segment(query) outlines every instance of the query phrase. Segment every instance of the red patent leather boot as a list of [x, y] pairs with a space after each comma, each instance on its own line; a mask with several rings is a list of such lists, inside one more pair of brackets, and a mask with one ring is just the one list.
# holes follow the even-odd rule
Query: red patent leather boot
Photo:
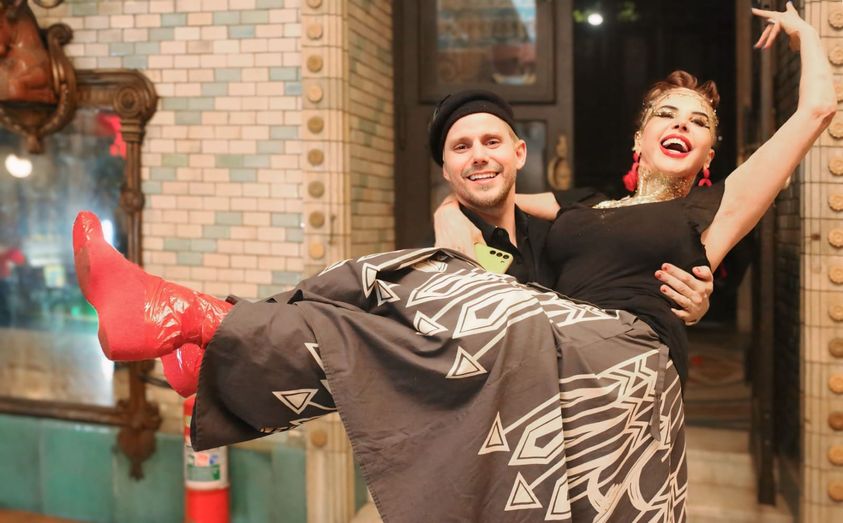
[[76, 271], [82, 293], [97, 311], [99, 319], [99, 339], [105, 355], [111, 360], [141, 360], [162, 356], [188, 343], [192, 343], [204, 348], [232, 306], [224, 301], [186, 288], [145, 272], [138, 266], [128, 261], [105, 241], [99, 220], [91, 212], [80, 212], [73, 226], [73, 242]]
[[183, 397], [188, 397], [196, 393], [198, 386], [199, 373], [202, 361], [204, 350], [197, 345], [193, 344], [187, 344], [161, 357], [165, 377], [167, 381], [174, 390]]

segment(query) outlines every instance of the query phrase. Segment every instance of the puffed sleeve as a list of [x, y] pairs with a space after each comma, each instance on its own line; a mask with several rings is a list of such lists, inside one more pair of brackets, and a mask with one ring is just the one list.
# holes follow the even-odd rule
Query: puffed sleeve
[[691, 226], [698, 234], [702, 234], [710, 225], [719, 209], [723, 196], [725, 185], [725, 180], [714, 184], [710, 187], [694, 187], [686, 198], [683, 199], [684, 208], [688, 221]]

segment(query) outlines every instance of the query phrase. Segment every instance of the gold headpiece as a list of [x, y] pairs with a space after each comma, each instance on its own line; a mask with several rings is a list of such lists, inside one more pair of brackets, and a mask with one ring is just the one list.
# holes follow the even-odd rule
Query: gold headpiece
[[663, 92], [651, 102], [644, 102], [644, 116], [641, 122], [642, 129], [652, 117], [654, 112], [659, 105], [660, 101], [669, 95], [689, 96], [693, 97], [702, 102], [710, 122], [710, 131], [713, 138], [716, 138], [716, 130], [719, 124], [719, 120], [713, 105], [713, 100], [707, 98], [695, 90], [683, 87], [674, 87]]

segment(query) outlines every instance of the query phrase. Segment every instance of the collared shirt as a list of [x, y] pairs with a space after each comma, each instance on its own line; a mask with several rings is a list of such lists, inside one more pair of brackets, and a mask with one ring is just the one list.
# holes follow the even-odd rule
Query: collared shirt
[[[506, 273], [523, 283], [533, 282], [552, 289], [558, 277], [545, 252], [546, 239], [551, 223], [530, 215], [515, 207], [516, 242], [518, 246], [513, 245], [506, 230], [488, 223], [475, 213], [461, 204], [460, 210], [480, 231], [487, 245], [493, 248], [508, 252], [513, 255], [513, 262]], [[566, 191], [553, 192], [558, 202], [569, 203], [582, 203], [590, 205], [603, 200], [605, 196], [588, 188], [579, 188]]]
[[513, 257], [513, 261], [506, 273], [523, 283], [535, 282], [545, 286], [552, 286], [555, 282], [555, 275], [551, 269], [544, 251], [545, 240], [551, 223], [526, 214], [517, 207], [515, 209], [516, 240], [517, 246], [512, 243], [508, 233], [505, 229], [489, 224], [478, 215], [466, 207], [460, 205], [461, 210], [470, 221], [480, 230], [486, 244], [490, 247], [510, 253]]

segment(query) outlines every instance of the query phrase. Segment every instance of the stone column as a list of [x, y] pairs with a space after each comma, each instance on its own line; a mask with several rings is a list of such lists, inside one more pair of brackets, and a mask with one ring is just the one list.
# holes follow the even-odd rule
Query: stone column
[[[838, 112], [831, 125], [812, 148], [801, 167], [802, 237], [802, 304], [803, 318], [801, 343], [803, 410], [802, 438], [803, 446], [802, 493], [800, 503], [800, 514], [803, 521], [843, 521], [843, 112]], [[828, 56], [834, 70], [838, 100], [843, 100], [843, 6], [840, 2], [806, 0], [804, 17], [819, 30], [828, 50]]]
[[[392, 20], [390, 0], [304, 0], [301, 6], [302, 97], [301, 132], [303, 179], [303, 204], [305, 235], [305, 273], [312, 274], [337, 260], [392, 248], [394, 235], [392, 200], [393, 149]], [[351, 448], [337, 414], [305, 425], [307, 436], [307, 495], [308, 521], [316, 523], [346, 523], [354, 517], [354, 472]]]

